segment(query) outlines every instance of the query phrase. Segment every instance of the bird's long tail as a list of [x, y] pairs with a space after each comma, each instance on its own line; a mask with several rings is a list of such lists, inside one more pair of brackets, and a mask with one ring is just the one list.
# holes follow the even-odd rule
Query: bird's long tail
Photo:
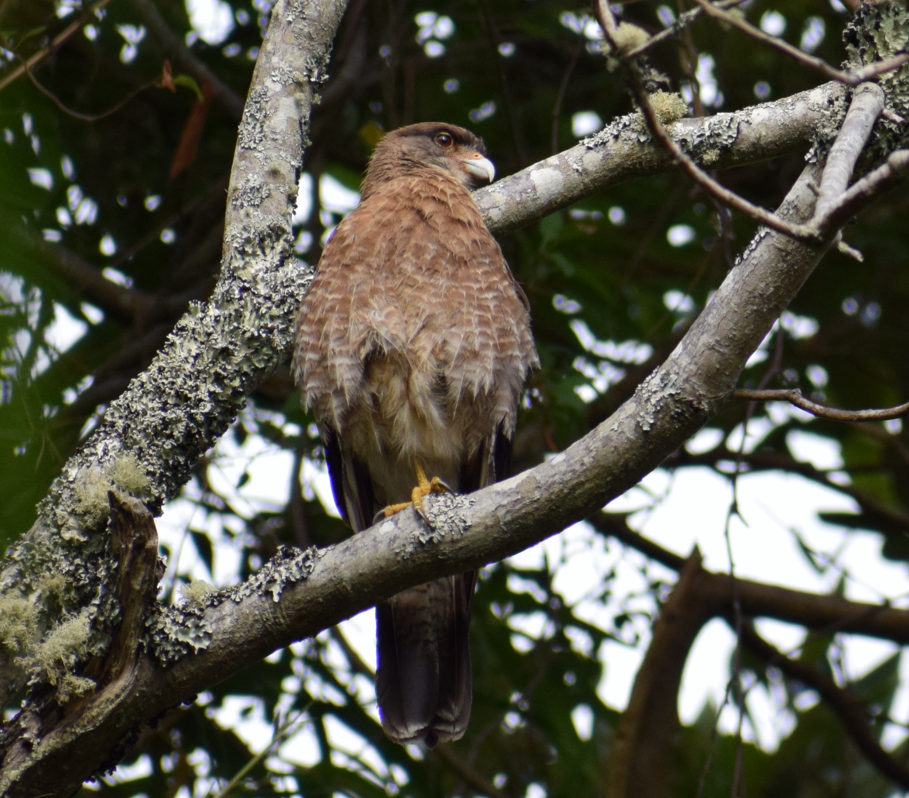
[[384, 730], [391, 739], [400, 743], [422, 742], [432, 748], [437, 741], [458, 740], [465, 731], [470, 715], [472, 691], [472, 674], [468, 645], [468, 628], [477, 573], [473, 571], [423, 584], [407, 590], [376, 607], [378, 663], [377, 686], [378, 704]]

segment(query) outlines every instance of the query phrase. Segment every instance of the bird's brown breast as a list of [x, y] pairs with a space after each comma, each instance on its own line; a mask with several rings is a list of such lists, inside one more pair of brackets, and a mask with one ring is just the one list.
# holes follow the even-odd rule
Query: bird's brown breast
[[467, 191], [448, 177], [434, 175], [392, 181], [371, 196], [340, 224], [326, 247], [298, 319], [295, 370], [307, 404], [339, 430], [346, 430], [355, 449], [392, 448], [404, 456], [420, 454], [431, 460], [457, 457], [502, 421], [509, 436], [513, 430], [515, 409], [525, 377], [535, 358], [527, 311], [500, 251]]

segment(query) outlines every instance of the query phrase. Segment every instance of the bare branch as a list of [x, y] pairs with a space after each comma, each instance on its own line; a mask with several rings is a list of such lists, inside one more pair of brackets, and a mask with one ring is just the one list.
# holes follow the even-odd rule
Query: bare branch
[[616, 56], [624, 66], [629, 85], [650, 132], [694, 181], [719, 202], [756, 220], [767, 227], [804, 241], [818, 241], [819, 237], [816, 231], [809, 227], [789, 223], [763, 208], [755, 205], [725, 188], [697, 166], [666, 132], [644, 86], [640, 72], [632, 61], [620, 51], [616, 41], [617, 25], [606, 0], [594, 0], [594, 8], [606, 38]]
[[830, 211], [845, 192], [852, 176], [855, 165], [870, 136], [875, 123], [883, 110], [886, 98], [882, 89], [875, 84], [864, 83], [856, 89], [842, 125], [827, 157], [819, 191], [815, 214], [818, 220], [828, 216]]
[[[694, 8], [683, 12], [671, 26], [656, 34], [634, 49], [627, 51], [627, 58], [636, 58], [645, 53], [654, 46], [676, 35], [703, 14], [703, 8]], [[742, 4], [746, 0], [721, 0], [715, 4], [720, 8], [731, 8]]]
[[720, 4], [715, 4], [705, 0], [694, 0], [701, 9], [711, 16], [742, 31], [751, 37], [787, 55], [803, 65], [821, 72], [827, 78], [848, 85], [856, 86], [876, 75], [898, 68], [909, 61], [909, 54], [902, 54], [881, 62], [874, 63], [855, 71], [844, 72], [833, 67], [825, 61], [791, 45], [781, 38], [770, 36], [740, 16], [725, 11]]
[[860, 211], [870, 205], [874, 200], [901, 185], [909, 178], [909, 150], [897, 150], [889, 155], [883, 164], [856, 182], [830, 206], [826, 216], [817, 220], [818, 228], [826, 230], [831, 230], [839, 228]]
[[794, 389], [770, 389], [762, 390], [738, 389], [732, 394], [733, 399], [765, 402], [770, 401], [785, 401], [817, 417], [838, 421], [852, 422], [873, 421], [880, 421], [901, 418], [909, 415], [909, 402], [895, 407], [880, 409], [858, 410], [853, 411], [834, 408], [816, 403], [803, 396], [799, 390]]
[[816, 690], [839, 719], [844, 729], [856, 746], [881, 773], [904, 789], [909, 789], [909, 770], [893, 756], [882, 748], [872, 731], [868, 709], [847, 690], [838, 687], [832, 679], [809, 663], [788, 657], [758, 635], [751, 625], [746, 625], [741, 629], [740, 638], [743, 643], [769, 665], [777, 667], [786, 675]]
[[854, 77], [856, 83], [860, 83], [870, 79], [878, 75], [895, 70], [909, 62], [909, 53], [902, 53], [885, 60], [869, 64], [856, 70], [850, 74]]
[[[641, 117], [637, 113], [621, 118], [576, 146], [544, 160], [478, 191], [474, 195], [490, 229], [497, 235], [504, 235], [562, 208], [628, 180], [667, 172], [678, 163], [656, 140], [641, 141]], [[727, 169], [806, 149], [819, 125], [826, 119], [830, 108], [847, 90], [841, 85], [832, 83], [776, 102], [763, 103], [734, 113], [721, 113], [709, 118], [688, 118], [677, 121], [667, 130], [672, 139], [694, 162], [711, 169]]]
[[143, 84], [131, 91], [124, 97], [106, 110], [92, 114], [81, 112], [69, 107], [54, 93], [40, 83], [26, 62], [21, 62], [32, 84], [38, 91], [49, 99], [62, 111], [69, 116], [87, 122], [94, 122], [108, 117], [116, 113], [142, 92], [158, 84], [160, 79], [156, 78]]

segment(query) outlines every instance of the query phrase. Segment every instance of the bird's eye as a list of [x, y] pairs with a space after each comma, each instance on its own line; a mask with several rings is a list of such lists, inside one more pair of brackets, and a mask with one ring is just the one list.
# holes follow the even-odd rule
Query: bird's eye
[[454, 142], [452, 137], [449, 133], [445, 132], [440, 132], [435, 136], [434, 141], [441, 147], [446, 149], [452, 146]]

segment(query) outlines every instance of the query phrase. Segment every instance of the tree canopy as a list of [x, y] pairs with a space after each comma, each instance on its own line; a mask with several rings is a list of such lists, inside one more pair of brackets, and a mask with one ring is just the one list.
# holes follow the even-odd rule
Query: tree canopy
[[[596, 4], [591, 8], [538, 0], [374, 4], [361, 0], [158, 0], [9, 0], [0, 4], [0, 365], [0, 537], [0, 668], [6, 712], [0, 742], [2, 795], [397, 795], [889, 795], [909, 789], [899, 647], [909, 639], [905, 593], [862, 581], [855, 541], [869, 541], [873, 560], [904, 570], [909, 554], [909, 440], [902, 420], [909, 400], [906, 145], [909, 110], [909, 17], [904, 4], [814, 0]], [[326, 490], [325, 459], [312, 417], [303, 413], [287, 367], [294, 314], [329, 231], [352, 206], [368, 157], [385, 130], [432, 119], [466, 126], [484, 138], [501, 179], [474, 196], [529, 299], [541, 367], [531, 378], [518, 427], [513, 479], [468, 497], [430, 499], [431, 526], [407, 511], [351, 539]], [[475, 689], [472, 723], [462, 741], [430, 751], [390, 743], [377, 722], [370, 655], [340, 622], [406, 586], [481, 565], [471, 636]], [[731, 630], [730, 679], [686, 726], [677, 712], [684, 667], [702, 630], [716, 618]], [[780, 538], [816, 581], [782, 586], [774, 572], [754, 573], [737, 553]], [[642, 661], [625, 707], [605, 702], [603, 688], [620, 648]], [[857, 671], [844, 653], [860, 636], [890, 643], [890, 654]], [[670, 545], [647, 524], [670, 504], [680, 541], [699, 540], [706, 553]], [[711, 560], [707, 540], [730, 552], [724, 571]], [[778, 640], [762, 618], [792, 625]]]

